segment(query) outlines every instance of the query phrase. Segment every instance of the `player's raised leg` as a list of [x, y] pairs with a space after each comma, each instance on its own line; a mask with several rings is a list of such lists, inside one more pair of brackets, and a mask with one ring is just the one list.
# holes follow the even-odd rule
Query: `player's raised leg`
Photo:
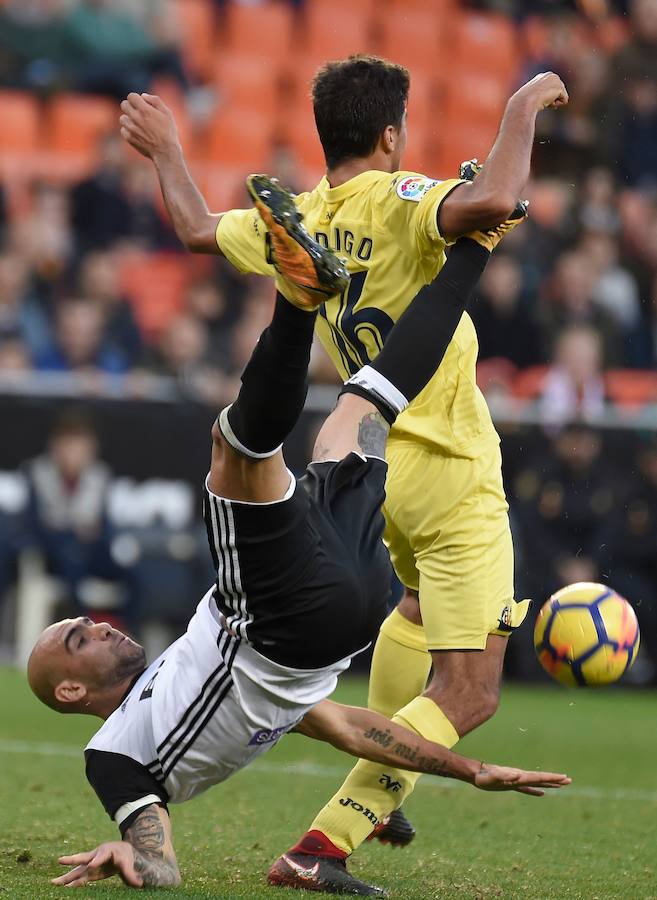
[[[208, 486], [213, 493], [225, 498], [256, 503], [268, 503], [282, 498], [290, 485], [290, 477], [281, 452], [283, 442], [296, 423], [304, 405], [308, 386], [308, 371], [317, 304], [299, 308], [277, 292], [272, 321], [262, 334], [241, 377], [241, 387], [236, 401], [221, 412], [213, 428], [213, 452]], [[333, 272], [335, 290], [340, 290], [342, 273], [332, 253], [314, 244], [315, 257], [325, 259], [326, 283], [330, 283]]]

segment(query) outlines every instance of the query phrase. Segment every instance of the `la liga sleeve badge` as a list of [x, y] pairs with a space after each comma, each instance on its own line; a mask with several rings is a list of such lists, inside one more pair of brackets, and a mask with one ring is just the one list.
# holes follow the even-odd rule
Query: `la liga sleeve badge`
[[404, 200], [419, 202], [424, 195], [432, 188], [440, 183], [440, 181], [426, 178], [422, 176], [409, 176], [399, 181], [397, 185], [396, 192], [399, 197]]

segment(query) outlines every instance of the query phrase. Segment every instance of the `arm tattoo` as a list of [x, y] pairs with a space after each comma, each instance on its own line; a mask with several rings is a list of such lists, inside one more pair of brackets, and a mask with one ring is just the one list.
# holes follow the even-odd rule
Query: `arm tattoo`
[[387, 437], [389, 430], [389, 426], [379, 412], [372, 412], [363, 416], [358, 425], [358, 444], [362, 452], [366, 455], [384, 456]]
[[135, 871], [142, 877], [145, 886], [176, 886], [181, 882], [177, 863], [169, 857], [165, 856], [163, 848], [166, 840], [165, 830], [160, 818], [157, 806], [146, 809], [126, 831], [124, 839], [128, 841], [133, 847]]
[[401, 742], [393, 743], [394, 739], [388, 730], [382, 731], [372, 728], [363, 733], [364, 738], [386, 748], [390, 748], [390, 752], [398, 757], [398, 761], [401, 765], [410, 764], [413, 770], [426, 774], [445, 776], [449, 774], [449, 765], [443, 761], [420, 754], [418, 746], [413, 747]]

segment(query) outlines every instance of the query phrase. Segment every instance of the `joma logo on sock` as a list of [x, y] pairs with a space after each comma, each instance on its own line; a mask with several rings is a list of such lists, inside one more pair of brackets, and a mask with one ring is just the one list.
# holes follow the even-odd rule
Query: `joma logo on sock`
[[379, 780], [379, 783], [384, 784], [386, 790], [391, 790], [392, 792], [396, 792], [400, 790], [402, 786], [400, 782], [392, 779], [389, 775], [383, 774]]
[[377, 825], [379, 821], [378, 817], [368, 808], [350, 798], [340, 798], [339, 803], [343, 806], [347, 807], [351, 806], [354, 810], [363, 814], [373, 825]]

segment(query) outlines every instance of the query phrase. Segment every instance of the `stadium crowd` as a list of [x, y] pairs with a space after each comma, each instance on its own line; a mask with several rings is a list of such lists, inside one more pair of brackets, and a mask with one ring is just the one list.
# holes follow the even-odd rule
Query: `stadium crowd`
[[[566, 110], [543, 115], [535, 155], [529, 221], [497, 250], [485, 273], [471, 311], [480, 339], [480, 384], [497, 414], [505, 448], [507, 484], [517, 536], [519, 589], [539, 599], [567, 581], [603, 579], [613, 571], [614, 586], [637, 604], [649, 659], [637, 677], [653, 681], [657, 662], [657, 556], [654, 545], [657, 516], [657, 444], [639, 430], [643, 418], [657, 403], [657, 0], [512, 3], [503, 1], [465, 4], [475, 15], [505, 17], [522, 52], [507, 88], [549, 68], [562, 75], [572, 98]], [[270, 314], [271, 286], [237, 276], [224, 260], [188, 257], [168, 224], [150, 167], [123, 144], [115, 129], [101, 135], [95, 164], [61, 178], [41, 171], [17, 181], [12, 170], [0, 167], [0, 391], [28, 394], [47, 379], [70, 379], [82, 396], [150, 397], [165, 384], [167, 398], [217, 406], [233, 397], [238, 376]], [[5, 90], [30, 92], [46, 103], [64, 89], [119, 99], [130, 90], [164, 90], [196, 124], [222, 115], [222, 96], [190, 61], [176, 24], [181, 5], [162, 0], [7, 0], [0, 4], [0, 116]], [[97, 459], [98, 448], [86, 424], [70, 422], [59, 430], [78, 438], [77, 463], [61, 462], [55, 438], [45, 452], [58, 459], [30, 464], [30, 532], [79, 605], [80, 571], [120, 581], [128, 597], [135, 595], [135, 583], [117, 571], [105, 540], [102, 497], [109, 474]], [[298, 163], [294, 148], [280, 141], [260, 164], [301, 189], [307, 181], [308, 167]], [[72, 518], [58, 521], [38, 499], [39, 489], [54, 490], [53, 470], [69, 498]], [[95, 473], [84, 484], [98, 517], [91, 528], [72, 499], [82, 482], [75, 465], [93, 465]], [[16, 542], [0, 539], [0, 592], [13, 581]], [[331, 367], [318, 351], [313, 370], [315, 381], [336, 381]], [[220, 30], [230, 2], [206, 3]], [[633, 427], [622, 436], [598, 426], [611, 422]], [[455, 173], [431, 167], [428, 176], [449, 178]], [[527, 656], [515, 662], [518, 673], [529, 673]], [[0, 511], [0, 535], [14, 527]], [[303, 27], [304, 3], [291, 4]], [[235, 190], [234, 203], [247, 201]]]

